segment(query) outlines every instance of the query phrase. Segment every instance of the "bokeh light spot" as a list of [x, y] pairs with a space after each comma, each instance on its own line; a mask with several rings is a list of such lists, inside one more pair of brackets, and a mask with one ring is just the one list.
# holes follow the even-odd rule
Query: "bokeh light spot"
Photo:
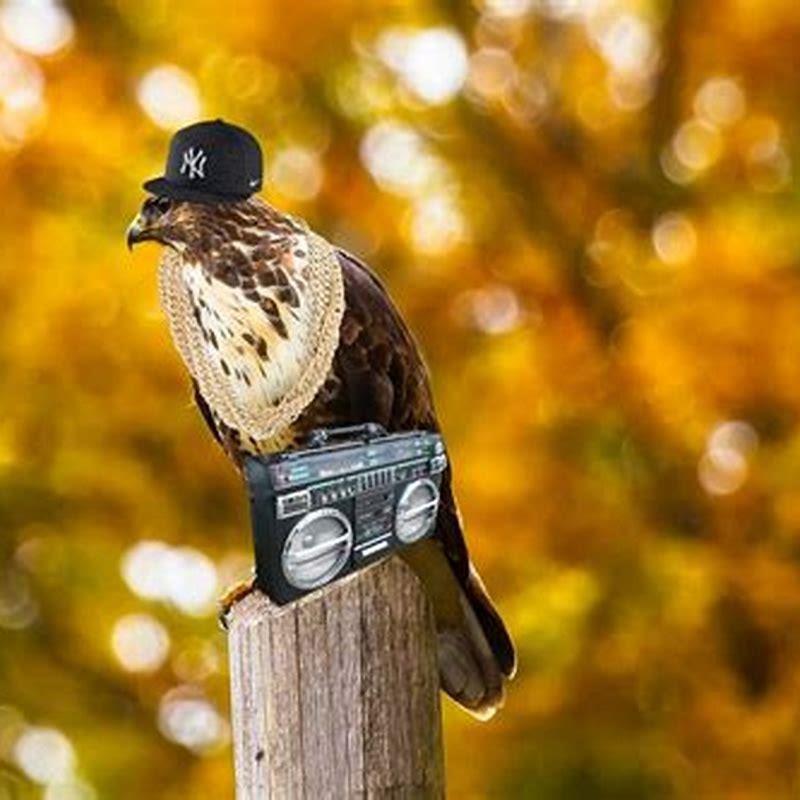
[[187, 615], [202, 616], [212, 613], [218, 585], [218, 578], [214, 563], [206, 556], [197, 550], [189, 547], [174, 548], [162, 542], [146, 540], [136, 544], [125, 553], [122, 560], [121, 571], [124, 579], [133, 592], [144, 598], [159, 600], [171, 604]]
[[200, 755], [210, 752], [227, 742], [229, 735], [228, 725], [210, 701], [191, 686], [182, 686], [171, 690], [165, 694], [160, 703], [158, 717], [159, 729], [166, 738]]
[[32, 780], [40, 784], [47, 784], [68, 779], [74, 770], [76, 760], [73, 748], [69, 740], [59, 731], [53, 728], [32, 726], [24, 730], [16, 742], [14, 749], [15, 760], [20, 769]]
[[521, 323], [523, 315], [518, 296], [510, 287], [498, 284], [464, 292], [458, 299], [456, 312], [470, 325], [481, 332], [493, 335], [503, 334], [516, 328]]
[[670, 212], [659, 217], [654, 224], [652, 232], [652, 240], [654, 249], [659, 258], [666, 264], [677, 265], [686, 263], [694, 257], [697, 245], [697, 235], [693, 224], [685, 215], [677, 212]]
[[468, 67], [467, 51], [462, 37], [454, 30], [444, 27], [435, 27], [412, 33], [391, 28], [378, 39], [377, 49], [383, 60], [398, 74], [404, 85], [420, 99], [429, 104], [443, 104], [452, 99], [460, 90], [466, 78]]
[[692, 119], [683, 124], [677, 132], [673, 140], [673, 150], [678, 160], [688, 169], [695, 172], [700, 172], [707, 169], [719, 158], [722, 148], [722, 141], [718, 129], [704, 120]]
[[19, 49], [37, 56], [51, 55], [62, 49], [72, 40], [74, 33], [74, 24], [68, 11], [59, 3], [52, 0], [7, 0], [0, 10], [0, 30], [5, 38]]
[[449, 194], [440, 193], [422, 197], [414, 203], [411, 213], [410, 231], [413, 243], [417, 250], [431, 254], [440, 254], [448, 251], [465, 239], [468, 225], [455, 200]]
[[746, 102], [745, 95], [741, 87], [734, 79], [726, 77], [716, 77], [705, 81], [696, 94], [694, 101], [694, 109], [698, 117], [714, 125], [722, 127], [731, 125], [743, 117], [746, 109]]
[[668, 179], [672, 182], [679, 185], [686, 185], [694, 181], [697, 176], [697, 172], [686, 166], [682, 161], [678, 159], [672, 146], [672, 144], [662, 149], [660, 156], [660, 164], [663, 172]]
[[755, 451], [759, 443], [758, 434], [750, 424], [741, 420], [724, 421], [716, 426], [709, 435], [706, 448], [711, 451], [720, 450], [735, 450], [744, 456], [748, 456]]
[[274, 155], [270, 172], [271, 181], [279, 192], [289, 198], [300, 201], [308, 201], [314, 198], [319, 192], [323, 184], [324, 172], [320, 158], [314, 151], [298, 146], [292, 146], [279, 151]]
[[741, 454], [731, 450], [704, 452], [698, 467], [698, 475], [701, 486], [710, 494], [717, 495], [727, 495], [736, 492], [744, 483], [747, 477], [748, 470], [746, 461]]
[[656, 42], [650, 27], [645, 21], [636, 15], [625, 13], [608, 19], [605, 24], [597, 26], [595, 37], [601, 53], [613, 70], [625, 74], [650, 72], [657, 53]]
[[137, 87], [137, 99], [144, 111], [156, 125], [167, 130], [174, 130], [197, 120], [201, 112], [201, 104], [199, 92], [195, 79], [187, 72], [174, 65], [162, 65], [152, 69], [143, 76]]
[[501, 96], [513, 85], [517, 71], [514, 61], [509, 52], [505, 48], [485, 47], [473, 54], [470, 60], [469, 81], [469, 89], [484, 98], [491, 99]]
[[153, 672], [163, 664], [169, 652], [170, 642], [168, 633], [164, 626], [149, 614], [131, 614], [121, 618], [114, 624], [111, 640], [113, 652], [124, 669], [133, 672]]
[[384, 121], [372, 126], [363, 137], [360, 148], [361, 159], [367, 169], [381, 187], [388, 191], [403, 195], [414, 195], [443, 173], [442, 165], [429, 151], [422, 137], [410, 126], [395, 121]]
[[748, 458], [758, 446], [758, 436], [750, 424], [739, 420], [722, 422], [712, 430], [707, 439], [706, 450], [702, 456], [698, 465], [698, 478], [702, 487], [710, 494], [723, 496], [731, 494], [740, 489], [747, 479], [749, 470]]
[[33, 128], [44, 116], [46, 109], [44, 95], [44, 78], [41, 70], [35, 60], [21, 54], [0, 42], [0, 145], [10, 148], [20, 146], [28, 136]]
[[164, 573], [171, 547], [160, 541], [145, 540], [138, 543], [128, 550], [123, 557], [121, 568], [123, 577], [131, 590], [138, 595], [146, 599], [161, 599], [166, 597], [166, 587], [169, 579]]

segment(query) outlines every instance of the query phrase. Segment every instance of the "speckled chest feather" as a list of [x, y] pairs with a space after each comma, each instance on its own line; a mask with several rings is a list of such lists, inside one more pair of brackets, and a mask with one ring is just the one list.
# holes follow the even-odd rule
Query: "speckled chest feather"
[[258, 454], [282, 448], [292, 439], [291, 424], [310, 402], [325, 379], [338, 341], [338, 330], [343, 308], [342, 275], [332, 247], [302, 224], [259, 203], [250, 214], [228, 209], [217, 218], [203, 217], [200, 235], [186, 236], [185, 246], [169, 251], [161, 263], [161, 295], [175, 343], [204, 398], [227, 447]]

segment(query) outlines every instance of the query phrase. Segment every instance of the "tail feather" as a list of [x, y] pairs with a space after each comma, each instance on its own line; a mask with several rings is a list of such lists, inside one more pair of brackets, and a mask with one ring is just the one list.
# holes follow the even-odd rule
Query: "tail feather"
[[503, 705], [506, 681], [512, 677], [516, 669], [516, 656], [512, 641], [477, 572], [470, 564], [464, 581], [458, 579], [442, 549], [435, 540], [427, 540], [408, 548], [402, 555], [422, 581], [432, 602], [437, 626], [438, 662], [442, 689], [469, 712], [482, 721], [488, 719]]
[[444, 628], [438, 632], [438, 652], [440, 679], [443, 690], [478, 719], [489, 720], [503, 704], [505, 692], [504, 687], [505, 678], [490, 648], [476, 615], [466, 597], [462, 594], [464, 625], [460, 628]]
[[501, 617], [494, 605], [477, 570], [470, 563], [470, 570], [465, 592], [469, 604], [485, 637], [491, 645], [491, 649], [504, 676], [509, 679], [513, 678], [517, 668], [516, 651], [513, 642]]

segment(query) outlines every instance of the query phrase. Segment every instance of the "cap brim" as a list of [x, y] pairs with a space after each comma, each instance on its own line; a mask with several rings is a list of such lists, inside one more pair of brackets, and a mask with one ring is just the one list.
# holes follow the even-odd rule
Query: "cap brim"
[[241, 201], [250, 197], [253, 193], [244, 195], [225, 195], [217, 193], [210, 193], [189, 187], [175, 185], [162, 176], [146, 181], [142, 187], [149, 193], [160, 196], [164, 196], [177, 200], [205, 203], [210, 204]]

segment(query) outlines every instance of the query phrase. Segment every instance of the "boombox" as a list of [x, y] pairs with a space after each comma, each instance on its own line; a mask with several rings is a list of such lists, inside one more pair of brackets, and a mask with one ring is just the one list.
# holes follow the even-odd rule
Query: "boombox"
[[437, 433], [418, 431], [389, 434], [378, 424], [315, 430], [303, 447], [275, 455], [246, 459], [245, 474], [249, 489], [256, 560], [256, 583], [274, 602], [283, 605], [434, 533], [441, 480], [447, 461], [443, 440]]

